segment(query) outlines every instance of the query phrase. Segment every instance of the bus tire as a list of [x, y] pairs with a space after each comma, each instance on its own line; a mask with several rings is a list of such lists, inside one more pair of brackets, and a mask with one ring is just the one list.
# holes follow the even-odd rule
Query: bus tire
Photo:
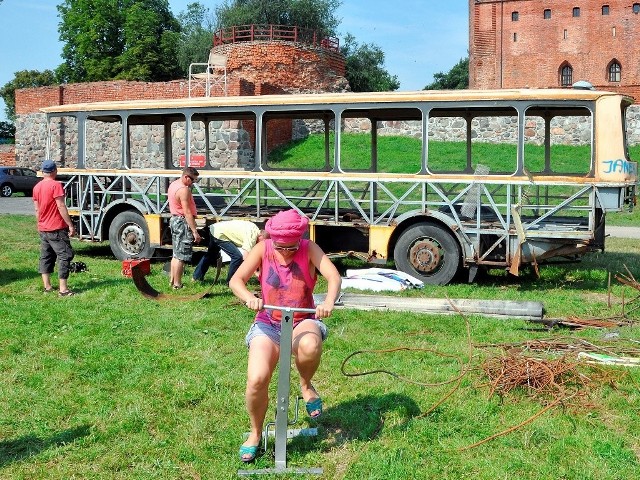
[[394, 260], [397, 269], [415, 277], [427, 284], [436, 285], [443, 285], [452, 281], [457, 274], [461, 261], [460, 247], [451, 233], [442, 227], [432, 224], [421, 223], [410, 227], [400, 235], [394, 249]]
[[109, 240], [111, 249], [114, 255], [118, 260], [148, 258], [152, 257], [155, 249], [151, 247], [148, 226], [143, 216], [137, 212], [131, 211], [123, 211], [115, 216], [109, 227]]

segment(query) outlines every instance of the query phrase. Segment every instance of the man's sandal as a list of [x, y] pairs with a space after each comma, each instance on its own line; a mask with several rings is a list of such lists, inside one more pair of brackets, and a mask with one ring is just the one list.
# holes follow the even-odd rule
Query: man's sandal
[[242, 445], [239, 450], [239, 457], [242, 462], [247, 463], [254, 461], [256, 457], [258, 451], [259, 445], [252, 446], [248, 446]]

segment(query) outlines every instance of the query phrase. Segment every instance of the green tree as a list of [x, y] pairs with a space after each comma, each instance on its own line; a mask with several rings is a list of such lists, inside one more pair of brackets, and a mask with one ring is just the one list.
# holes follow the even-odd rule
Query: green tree
[[341, 4], [340, 0], [226, 0], [216, 8], [215, 12], [217, 20], [216, 29], [228, 28], [235, 25], [262, 24], [269, 24], [295, 26], [320, 32], [326, 36], [335, 36], [340, 20], [335, 16], [335, 12]]
[[0, 97], [2, 97], [5, 103], [5, 112], [8, 120], [15, 121], [15, 90], [23, 88], [28, 88], [52, 85], [55, 85], [59, 83], [57, 76], [53, 71], [49, 70], [40, 71], [34, 70], [23, 70], [15, 73], [14, 78], [0, 89]]
[[360, 45], [356, 41], [353, 35], [347, 34], [341, 47], [341, 51], [345, 57], [346, 63], [346, 76], [353, 92], [390, 91], [397, 90], [400, 85], [397, 76], [389, 74], [384, 67], [384, 53], [377, 45], [369, 43]]
[[178, 19], [181, 29], [180, 40], [178, 44], [178, 63], [182, 72], [188, 72], [189, 65], [192, 63], [203, 63], [207, 61], [212, 44], [212, 40], [215, 22], [213, 16], [209, 10], [197, 1], [188, 5], [186, 12], [182, 12], [178, 15]]
[[0, 144], [9, 143], [14, 143], [15, 139], [15, 126], [13, 123], [2, 121], [0, 121]]
[[[128, 10], [123, 24], [124, 50], [119, 56], [116, 64], [118, 71], [116, 79], [152, 81], [164, 81], [179, 78], [184, 76], [177, 62], [178, 45], [180, 36], [180, 28], [178, 20], [174, 17], [168, 9], [168, 2], [164, 0], [148, 0], [133, 3]], [[151, 7], [156, 4], [156, 8]]]
[[461, 59], [448, 73], [439, 72], [434, 74], [434, 81], [426, 86], [425, 86], [424, 90], [433, 90], [446, 89], [450, 90], [459, 89], [467, 89], [469, 85], [469, 57]]
[[180, 25], [169, 9], [168, 0], [65, 0], [58, 8], [61, 20], [59, 27], [60, 40], [64, 43], [62, 55], [64, 62], [56, 71], [62, 80], [70, 82], [95, 81], [117, 79], [157, 81], [179, 78], [181, 74], [177, 61], [177, 47]]

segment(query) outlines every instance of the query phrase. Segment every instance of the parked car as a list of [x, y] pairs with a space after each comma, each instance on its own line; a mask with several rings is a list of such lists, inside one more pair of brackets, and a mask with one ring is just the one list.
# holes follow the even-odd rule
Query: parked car
[[29, 168], [9, 167], [0, 167], [0, 196], [5, 197], [9, 197], [16, 192], [23, 192], [27, 197], [32, 195], [33, 188], [42, 178], [37, 176], [37, 172]]

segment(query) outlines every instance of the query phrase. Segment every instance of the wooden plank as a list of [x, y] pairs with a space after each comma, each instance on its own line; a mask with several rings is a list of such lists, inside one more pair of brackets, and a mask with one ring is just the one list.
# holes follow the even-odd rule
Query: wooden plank
[[[414, 298], [347, 293], [342, 293], [336, 305], [337, 308], [344, 309], [394, 311], [435, 314], [456, 314], [460, 311], [464, 314], [489, 316], [495, 318], [515, 318], [528, 320], [533, 319], [541, 319], [545, 309], [541, 302], [525, 301], [458, 299]], [[322, 302], [326, 295], [313, 295], [316, 303]]]

